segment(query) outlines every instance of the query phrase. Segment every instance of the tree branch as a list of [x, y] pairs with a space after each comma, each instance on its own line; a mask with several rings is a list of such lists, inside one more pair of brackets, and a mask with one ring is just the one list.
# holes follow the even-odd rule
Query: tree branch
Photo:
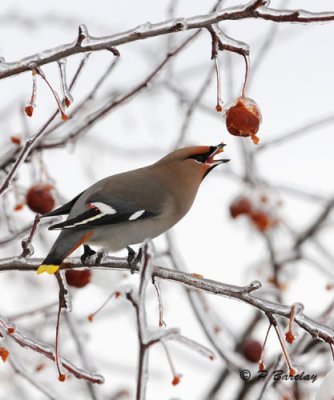
[[[252, 292], [260, 288], [261, 284], [257, 281], [245, 286], [239, 286], [227, 284], [212, 280], [203, 278], [199, 278], [191, 274], [162, 267], [154, 266], [153, 277], [165, 280], [179, 283], [189, 288], [201, 290], [204, 292], [239, 300], [254, 307], [259, 310], [267, 314], [277, 315], [285, 318], [289, 321], [291, 309], [290, 306], [267, 300], [253, 294]], [[334, 329], [318, 322], [310, 318], [302, 312], [296, 316], [295, 321], [298, 325], [313, 337], [334, 344]], [[26, 259], [14, 257], [0, 260], [0, 271], [8, 271], [12, 270], [21, 271], [36, 271], [43, 260], [39, 258], [34, 258]], [[126, 258], [105, 257], [99, 265], [90, 265], [90, 267], [97, 269], [125, 271], [131, 271]], [[70, 258], [66, 260], [62, 270], [81, 268], [83, 267], [79, 258]], [[136, 266], [136, 272], [140, 271]]]
[[[34, 351], [43, 355], [51, 360], [55, 361], [55, 352], [53, 348], [49, 345], [43, 344], [36, 340], [26, 337], [10, 324], [6, 320], [6, 319], [0, 316], [0, 325], [8, 332], [14, 329], [14, 332], [8, 333], [6, 337], [9, 337], [21, 346], [21, 347], [28, 348]], [[94, 383], [100, 384], [104, 383], [104, 378], [100, 375], [90, 372], [84, 370], [77, 367], [69, 361], [62, 357], [60, 357], [61, 362], [63, 367], [70, 373], [79, 379], [83, 379], [89, 382]]]
[[84, 25], [80, 25], [77, 39], [71, 43], [58, 46], [54, 48], [45, 50], [17, 61], [7, 63], [3, 61], [0, 65], [0, 80], [29, 70], [29, 66], [32, 62], [39, 66], [57, 61], [75, 54], [103, 50], [108, 50], [118, 54], [113, 47], [136, 41], [182, 31], [204, 28], [222, 21], [229, 20], [238, 20], [248, 18], [254, 18], [278, 22], [313, 23], [334, 21], [334, 12], [307, 12], [303, 10], [279, 10], [265, 7], [267, 1], [263, 0], [256, 0], [240, 7], [229, 8], [203, 15], [186, 18], [176, 18], [154, 24], [148, 22], [132, 29], [121, 33], [102, 37], [94, 37], [89, 34], [87, 29]]

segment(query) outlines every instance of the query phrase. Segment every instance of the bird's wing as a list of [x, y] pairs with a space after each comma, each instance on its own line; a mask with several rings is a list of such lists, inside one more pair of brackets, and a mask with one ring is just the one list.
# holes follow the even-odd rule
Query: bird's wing
[[81, 193], [75, 197], [70, 201], [54, 210], [41, 216], [42, 218], [69, 214], [73, 206], [82, 194], [83, 192]]
[[166, 211], [166, 206], [172, 202], [170, 194], [156, 179], [151, 177], [145, 168], [140, 170], [136, 170], [106, 178], [93, 185], [85, 191], [82, 195], [77, 197], [77, 200], [71, 209], [69, 219], [61, 223], [50, 226], [49, 229], [75, 229], [92, 228], [105, 225], [126, 223], [144, 219], [158, 217]]
[[126, 203], [118, 201], [111, 201], [105, 202], [96, 201], [92, 202], [88, 202], [86, 205], [87, 210], [61, 223], [55, 224], [49, 227], [49, 230], [64, 229], [75, 229], [90, 228], [113, 224], [118, 224], [138, 220], [142, 220], [146, 218], [158, 216], [159, 212], [138, 207], [132, 203]]

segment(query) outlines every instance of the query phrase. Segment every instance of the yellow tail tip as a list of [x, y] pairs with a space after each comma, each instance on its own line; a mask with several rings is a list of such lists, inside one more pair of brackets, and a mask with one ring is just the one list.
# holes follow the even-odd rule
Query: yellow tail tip
[[41, 265], [40, 265], [36, 272], [38, 273], [36, 274], [41, 274], [45, 272], [47, 272], [49, 274], [55, 274], [59, 269], [59, 265], [55, 265], [49, 264], [51, 265], [43, 264]]

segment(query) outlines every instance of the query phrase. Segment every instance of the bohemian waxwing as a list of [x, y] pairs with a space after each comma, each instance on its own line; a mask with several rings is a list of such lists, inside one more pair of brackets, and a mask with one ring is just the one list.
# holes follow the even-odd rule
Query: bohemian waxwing
[[67, 220], [49, 227], [50, 230], [62, 230], [43, 263], [38, 269], [38, 273], [47, 272], [51, 274], [57, 272], [63, 260], [81, 245], [97, 245], [104, 250], [117, 251], [127, 247], [131, 251], [130, 245], [140, 243], [149, 238], [153, 238], [165, 232], [183, 218], [190, 208], [200, 185], [205, 176], [216, 166], [229, 160], [224, 159], [214, 160], [215, 155], [223, 151], [224, 143], [216, 146], [197, 146], [180, 149], [169, 154], [152, 165], [112, 176], [101, 180], [91, 186], [69, 202], [57, 209], [43, 216], [45, 217], [69, 214]]

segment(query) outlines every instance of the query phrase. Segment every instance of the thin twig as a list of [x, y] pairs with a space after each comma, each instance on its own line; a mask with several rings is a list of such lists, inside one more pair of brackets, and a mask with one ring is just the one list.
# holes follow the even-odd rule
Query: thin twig
[[[76, 326], [73, 316], [68, 313], [65, 313], [64, 316], [66, 322], [72, 337], [77, 349], [77, 353], [79, 354], [82, 364], [85, 369], [89, 369], [89, 364], [88, 359], [86, 355], [86, 351], [84, 343], [82, 341], [81, 336], [81, 332], [79, 332]], [[97, 400], [98, 398], [95, 388], [90, 382], [86, 382], [89, 393], [92, 400]]]
[[[267, 300], [250, 292], [260, 287], [260, 282], [253, 282], [249, 285], [245, 286], [241, 286], [231, 285], [208, 279], [197, 277], [192, 274], [161, 267], [155, 266], [152, 277], [179, 283], [189, 288], [197, 289], [204, 292], [239, 300], [252, 306], [265, 313], [281, 316], [289, 320], [291, 308], [290, 306]], [[318, 323], [301, 312], [296, 316], [295, 321], [298, 325], [312, 336], [329, 343], [334, 343], [334, 329], [328, 326]], [[39, 258], [24, 259], [15, 257], [0, 259], [0, 271], [36, 271], [43, 260]], [[100, 264], [96, 265], [92, 264], [90, 268], [105, 270], [127, 271], [131, 271], [126, 258], [105, 257]], [[82, 264], [80, 258], [67, 258], [62, 266], [62, 270], [78, 268], [82, 268]], [[134, 270], [138, 273], [138, 267]]]
[[41, 218], [39, 214], [38, 213], [35, 217], [34, 221], [29, 234], [28, 238], [24, 240], [23, 239], [21, 243], [23, 250], [21, 256], [22, 257], [26, 257], [32, 254], [33, 252], [30, 248], [31, 243], [34, 236], [37, 230], [37, 227], [40, 221], [40, 217]]
[[41, 384], [36, 380], [35, 376], [33, 376], [26, 371], [19, 363], [13, 355], [12, 352], [9, 359], [9, 362], [15, 372], [24, 379], [28, 382], [39, 391], [47, 398], [51, 400], [59, 400], [59, 396], [52, 392], [46, 386]]
[[191, 120], [194, 114], [199, 103], [203, 97], [211, 82], [214, 76], [213, 72], [215, 67], [213, 66], [209, 71], [198, 91], [191, 102], [189, 104], [186, 110], [185, 115], [183, 119], [182, 125], [175, 144], [173, 145], [173, 149], [179, 148], [184, 142]]
[[313, 237], [321, 227], [324, 222], [328, 217], [332, 211], [334, 207], [334, 197], [332, 197], [327, 203], [324, 208], [320, 211], [319, 215], [314, 219], [304, 231], [300, 233], [296, 240], [294, 248], [297, 249], [301, 247], [301, 245], [309, 239]]
[[[15, 328], [14, 332], [7, 336], [12, 339], [22, 347], [31, 349], [32, 350], [43, 355], [53, 361], [55, 361], [55, 353], [54, 348], [48, 345], [42, 343], [38, 341], [27, 337], [22, 334]], [[68, 360], [62, 357], [59, 357], [63, 367], [70, 373], [79, 379], [83, 379], [92, 383], [100, 384], [104, 383], [104, 378], [100, 375], [78, 368]], [[0, 323], [8, 332], [8, 328], [13, 328], [13, 325], [8, 323], [4, 318], [0, 316]]]
[[303, 23], [305, 24], [310, 23], [329, 22], [334, 20], [334, 13], [330, 12], [308, 12], [301, 10], [278, 10], [265, 7], [267, 1], [263, 0], [256, 0], [240, 7], [228, 8], [205, 15], [197, 16], [189, 18], [178, 18], [153, 24], [147, 23], [125, 32], [109, 36], [100, 37], [91, 37], [88, 33], [87, 28], [79, 27], [79, 34], [77, 40], [69, 44], [61, 45], [24, 58], [19, 61], [9, 62], [10, 63], [2, 62], [0, 65], [0, 79], [21, 73], [28, 70], [31, 63], [35, 63], [40, 66], [68, 57], [75, 54], [103, 50], [107, 50], [114, 51], [113, 47], [135, 41], [182, 31], [195, 29], [206, 28], [211, 25], [227, 20], [238, 20], [248, 18], [262, 19], [280, 23], [288, 22]]
[[[51, 116], [35, 135], [27, 139], [23, 147], [19, 153], [14, 163], [6, 177], [0, 186], [0, 195], [2, 195], [8, 188], [10, 184], [14, 178], [19, 168], [23, 163], [25, 161], [31, 150], [39, 141], [43, 136], [45, 134], [46, 130], [58, 114], [58, 109]], [[70, 85], [70, 90], [72, 89], [78, 78], [83, 68], [87, 61], [88, 57], [86, 55], [80, 63], [76, 73], [74, 76]], [[7, 165], [5, 160], [0, 167], [2, 168]], [[31, 64], [29, 64], [29, 68], [31, 69]]]

